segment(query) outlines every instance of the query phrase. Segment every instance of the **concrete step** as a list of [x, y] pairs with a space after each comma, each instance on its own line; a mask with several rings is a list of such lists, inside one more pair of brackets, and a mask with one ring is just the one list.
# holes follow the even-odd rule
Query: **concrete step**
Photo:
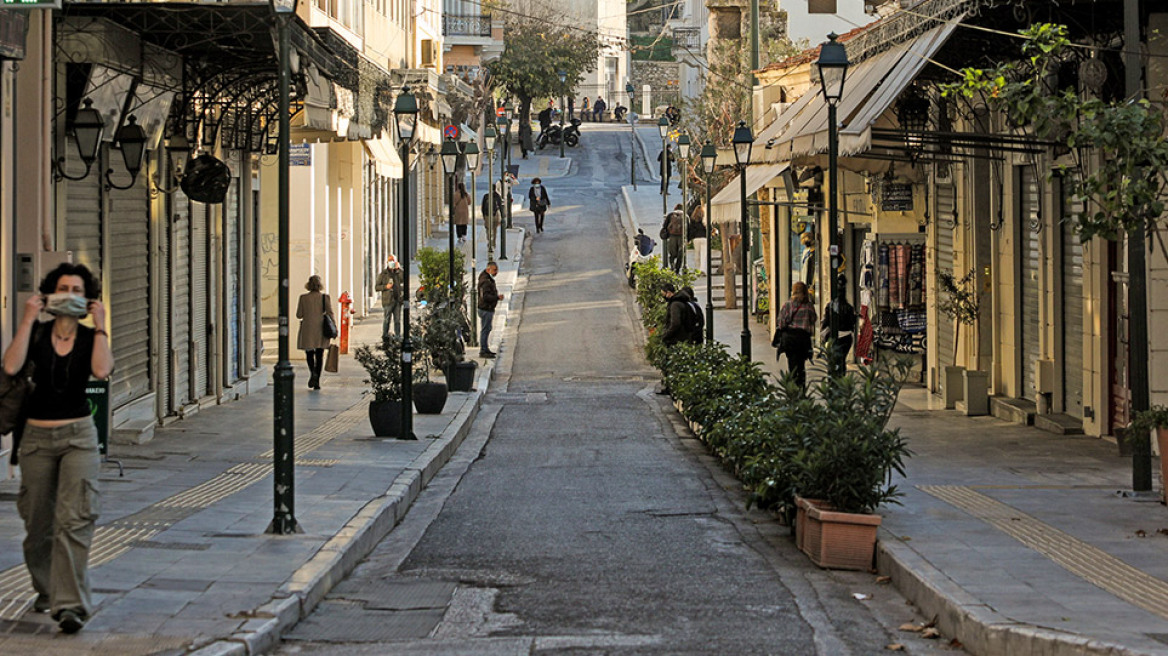
[[1036, 413], [1036, 405], [1030, 400], [995, 396], [990, 399], [990, 411], [993, 416], [1008, 422], [1024, 425], [1031, 425], [1034, 421]]
[[1065, 414], [1059, 413], [1054, 413], [1050, 414], [1040, 414], [1034, 416], [1034, 426], [1039, 429], [1052, 433], [1062, 435], [1080, 435], [1084, 433], [1081, 420]]

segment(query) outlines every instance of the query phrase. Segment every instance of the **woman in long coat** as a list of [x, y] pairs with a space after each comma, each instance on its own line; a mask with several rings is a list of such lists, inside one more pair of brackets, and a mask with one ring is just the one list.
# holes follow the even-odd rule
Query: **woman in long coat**
[[462, 182], [459, 181], [454, 201], [454, 214], [452, 220], [456, 231], [456, 235], [460, 244], [465, 241], [466, 236], [469, 223], [469, 212], [472, 199]]
[[320, 390], [320, 380], [323, 363], [324, 351], [329, 348], [331, 340], [323, 335], [323, 324], [324, 314], [334, 317], [329, 296], [323, 292], [323, 284], [319, 275], [312, 275], [305, 286], [308, 291], [300, 296], [296, 313], [296, 317], [301, 320], [298, 337], [298, 348], [305, 351], [310, 373], [308, 384], [309, 389]]

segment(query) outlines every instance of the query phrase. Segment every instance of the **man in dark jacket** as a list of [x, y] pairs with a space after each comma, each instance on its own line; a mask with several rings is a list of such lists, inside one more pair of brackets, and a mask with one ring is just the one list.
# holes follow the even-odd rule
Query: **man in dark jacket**
[[684, 255], [684, 242], [683, 237], [685, 217], [681, 204], [677, 204], [674, 210], [668, 214], [665, 220], [665, 226], [668, 237], [666, 245], [666, 265], [676, 273], [681, 271]]
[[693, 319], [689, 304], [693, 299], [683, 290], [678, 292], [671, 283], [665, 283], [662, 287], [662, 293], [667, 302], [667, 322], [662, 334], [662, 340], [665, 345], [670, 346], [691, 341]]
[[494, 314], [498, 301], [503, 300], [503, 295], [498, 293], [494, 278], [498, 271], [498, 265], [493, 261], [488, 263], [486, 268], [478, 277], [478, 312], [480, 324], [480, 357], [490, 359], [496, 357], [496, 353], [490, 350], [488, 341], [492, 328]]
[[593, 105], [594, 122], [603, 122], [604, 116], [604, 112], [607, 108], [607, 105], [603, 99], [598, 96]]
[[658, 174], [661, 175], [661, 193], [666, 194], [668, 190], [668, 186], [672, 175], [672, 165], [674, 157], [672, 150], [671, 145], [667, 144], [665, 149], [659, 153], [658, 160]]
[[394, 255], [390, 254], [385, 269], [379, 274], [375, 284], [376, 290], [380, 292], [384, 315], [383, 326], [383, 337], [388, 336], [391, 321], [393, 322], [395, 334], [400, 333], [400, 321], [402, 302], [404, 297], [402, 291], [403, 277], [401, 268]]

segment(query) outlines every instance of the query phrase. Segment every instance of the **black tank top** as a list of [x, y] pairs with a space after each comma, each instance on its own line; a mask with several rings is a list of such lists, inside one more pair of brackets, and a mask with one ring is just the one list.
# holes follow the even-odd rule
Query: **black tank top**
[[35, 323], [30, 343], [28, 356], [36, 366], [33, 375], [35, 387], [27, 402], [28, 418], [50, 420], [80, 418], [90, 415], [85, 389], [91, 373], [95, 330], [79, 324], [72, 351], [64, 356], [57, 355], [53, 348], [51, 336], [53, 321]]

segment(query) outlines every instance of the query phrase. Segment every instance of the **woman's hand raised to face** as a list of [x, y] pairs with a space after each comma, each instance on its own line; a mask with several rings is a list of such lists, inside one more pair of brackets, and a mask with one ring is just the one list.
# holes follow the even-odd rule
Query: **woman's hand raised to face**
[[25, 309], [23, 319], [24, 322], [30, 325], [34, 323], [45, 306], [45, 297], [38, 293], [33, 295], [25, 302]]

